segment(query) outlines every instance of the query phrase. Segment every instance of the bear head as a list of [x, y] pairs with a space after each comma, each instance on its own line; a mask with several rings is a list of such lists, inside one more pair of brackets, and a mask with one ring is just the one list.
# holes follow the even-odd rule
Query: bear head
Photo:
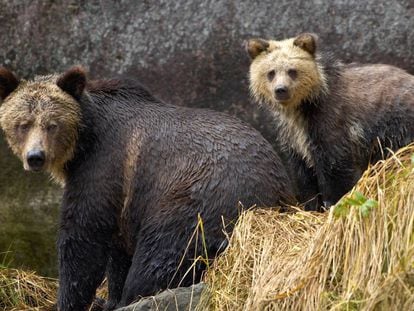
[[279, 110], [296, 108], [302, 101], [316, 96], [326, 87], [326, 83], [323, 70], [317, 59], [317, 36], [309, 33], [303, 33], [294, 38], [279, 41], [259, 39], [252, 39], [247, 41], [245, 45], [247, 52], [251, 58], [250, 75], [250, 91], [254, 98], [259, 102], [268, 104], [272, 109]]
[[59, 183], [64, 183], [64, 166], [73, 156], [77, 142], [80, 119], [80, 102], [86, 83], [86, 73], [81, 67], [74, 67], [61, 75], [40, 76], [30, 81], [20, 80], [11, 72], [4, 68], [0, 68], [0, 125], [12, 150], [21, 160], [25, 169], [32, 171], [48, 171]]

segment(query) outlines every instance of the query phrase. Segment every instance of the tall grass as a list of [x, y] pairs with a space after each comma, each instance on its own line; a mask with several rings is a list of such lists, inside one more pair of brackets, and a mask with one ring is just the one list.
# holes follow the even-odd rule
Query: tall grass
[[[243, 213], [237, 222], [226, 251], [210, 266], [207, 261], [208, 270], [204, 279], [210, 290], [206, 292], [198, 309], [203, 310], [414, 310], [414, 145], [402, 149], [389, 159], [369, 168], [352, 191], [327, 213], [296, 212], [282, 214], [275, 210], [253, 210]], [[31, 272], [26, 272], [8, 268], [6, 259], [0, 265], [0, 310], [50, 310], [55, 308], [57, 280], [40, 277]], [[203, 235], [203, 224], [199, 218], [198, 234]], [[97, 296], [106, 296], [104, 284]], [[194, 262], [207, 259], [194, 258]]]
[[205, 296], [199, 309], [222, 310], [414, 310], [414, 145], [402, 149], [389, 159], [377, 164], [366, 171], [354, 189], [326, 214], [303, 212], [292, 214], [280, 214], [276, 211], [248, 211], [240, 218], [231, 238], [229, 247], [206, 274], [205, 280], [210, 287], [210, 294]]

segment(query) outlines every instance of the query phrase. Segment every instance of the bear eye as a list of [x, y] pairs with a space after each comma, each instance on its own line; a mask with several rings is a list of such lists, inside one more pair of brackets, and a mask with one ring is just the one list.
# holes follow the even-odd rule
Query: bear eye
[[292, 80], [296, 79], [298, 74], [296, 69], [289, 69], [288, 72], [287, 72], [291, 79], [294, 79]]
[[48, 132], [51, 132], [57, 129], [57, 124], [51, 123], [52, 124], [48, 124], [46, 128]]
[[28, 123], [22, 123], [18, 125], [18, 127], [19, 131], [23, 132], [23, 133], [28, 131], [28, 130], [30, 126], [30, 124]]
[[268, 80], [271, 81], [274, 79], [275, 75], [275, 70], [272, 70], [268, 72], [267, 75]]

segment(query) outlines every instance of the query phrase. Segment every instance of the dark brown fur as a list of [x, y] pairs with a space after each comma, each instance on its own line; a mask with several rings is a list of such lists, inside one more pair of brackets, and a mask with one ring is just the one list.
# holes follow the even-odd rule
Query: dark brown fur
[[60, 77], [58, 79], [56, 83], [58, 87], [60, 87], [64, 91], [72, 95], [75, 99], [79, 100], [81, 96], [86, 85], [86, 73], [83, 68], [79, 66], [80, 67], [74, 67], [69, 71], [64, 74]]
[[[284, 167], [269, 143], [254, 129], [238, 120], [224, 114], [208, 110], [179, 107], [162, 103], [134, 81], [97, 81], [88, 83], [79, 100], [73, 100], [73, 96], [77, 97], [84, 81], [76, 68], [59, 77], [51, 76], [20, 86], [0, 107], [5, 124], [11, 124], [5, 130], [11, 146], [18, 144], [7, 132], [13, 130], [13, 120], [8, 120], [9, 110], [27, 109], [27, 102], [36, 107], [46, 102], [51, 105], [50, 100], [60, 94], [61, 98], [72, 97], [67, 103], [79, 108], [80, 119], [77, 129], [76, 147], [71, 159], [65, 162], [62, 173], [65, 185], [62, 205], [58, 244], [59, 258], [59, 286], [58, 305], [60, 310], [86, 310], [107, 270], [109, 286], [108, 310], [128, 304], [139, 297], [153, 294], [160, 290], [199, 281], [206, 262], [198, 261], [191, 270], [194, 259], [200, 256], [214, 257], [226, 247], [223, 223], [227, 224], [225, 230], [230, 232], [239, 213], [239, 201], [247, 208], [255, 204], [262, 206], [273, 206], [285, 203], [294, 203], [291, 184]], [[199, 216], [203, 222], [205, 245], [200, 235], [190, 240], [199, 223]], [[40, 101], [34, 96], [40, 86], [45, 87]], [[56, 80], [66, 92], [56, 87]], [[47, 113], [48, 104], [41, 109]]]
[[314, 56], [316, 52], [316, 44], [318, 37], [314, 34], [308, 33], [304, 33], [298, 36], [297, 36], [293, 42], [293, 45], [297, 46], [306, 51], [311, 55]]
[[0, 97], [1, 99], [5, 99], [10, 93], [16, 89], [19, 83], [19, 81], [14, 74], [5, 68], [4, 67], [0, 67]]
[[251, 58], [253, 59], [258, 55], [263, 52], [269, 47], [269, 43], [266, 40], [262, 39], [253, 39], [255, 40], [250, 40], [245, 42], [245, 48]]

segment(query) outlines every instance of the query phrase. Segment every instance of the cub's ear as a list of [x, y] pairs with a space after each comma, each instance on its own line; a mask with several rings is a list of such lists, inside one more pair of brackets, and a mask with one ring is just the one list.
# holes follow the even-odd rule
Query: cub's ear
[[317, 45], [318, 36], [316, 34], [310, 33], [303, 33], [299, 35], [294, 39], [293, 45], [297, 46], [302, 49], [306, 51], [313, 56], [315, 56]]
[[3, 67], [0, 67], [0, 99], [3, 100], [11, 93], [16, 89], [20, 82], [19, 81], [13, 73], [9, 70]]
[[71, 68], [61, 75], [57, 80], [57, 86], [67, 93], [74, 97], [75, 99], [79, 100], [81, 97], [86, 85], [86, 72], [81, 66], [76, 66]]
[[264, 52], [269, 46], [269, 42], [263, 39], [258, 38], [256, 39], [252, 39], [245, 41], [245, 47], [246, 51], [249, 55], [252, 60], [257, 57], [260, 53]]

